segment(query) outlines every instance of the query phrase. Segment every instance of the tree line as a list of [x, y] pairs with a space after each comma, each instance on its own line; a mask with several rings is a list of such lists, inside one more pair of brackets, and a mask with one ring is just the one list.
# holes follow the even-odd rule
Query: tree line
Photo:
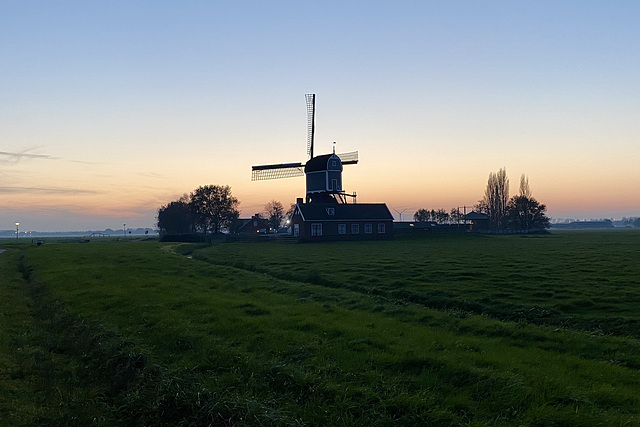
[[464, 215], [459, 208], [454, 208], [449, 212], [443, 209], [432, 210], [422, 209], [418, 209], [414, 214], [414, 220], [417, 222], [435, 222], [439, 224], [458, 224], [463, 223]]
[[[233, 225], [239, 216], [239, 200], [232, 195], [230, 186], [216, 185], [204, 185], [158, 209], [157, 225], [161, 235], [204, 235], [217, 234], [225, 230], [232, 230]], [[546, 205], [540, 203], [532, 196], [527, 176], [522, 174], [520, 181], [519, 193], [509, 198], [509, 181], [505, 168], [501, 168], [497, 173], [490, 173], [484, 196], [473, 209], [488, 216], [488, 227], [497, 230], [509, 229], [527, 231], [545, 229], [549, 227], [549, 219], [546, 215]], [[441, 224], [464, 224], [464, 214], [457, 207], [448, 212], [443, 209], [432, 210], [420, 209], [414, 213], [414, 220], [420, 222], [432, 221]], [[279, 201], [273, 200], [266, 204], [262, 213], [258, 215], [265, 219], [270, 230], [278, 230], [293, 211], [294, 203], [287, 211]]]
[[[239, 215], [238, 209], [240, 202], [232, 195], [230, 186], [214, 185], [205, 185], [197, 188], [190, 193], [184, 195], [178, 199], [160, 207], [157, 216], [157, 226], [161, 236], [174, 235], [204, 235], [217, 234], [224, 230], [232, 230], [233, 226]], [[268, 227], [272, 230], [277, 230], [290, 215], [295, 205], [286, 211], [280, 201], [272, 200], [265, 205], [264, 211], [258, 214], [267, 221]]]
[[[527, 176], [522, 174], [520, 180], [519, 193], [509, 198], [509, 180], [505, 168], [501, 168], [497, 173], [490, 173], [483, 198], [474, 206], [474, 211], [488, 215], [488, 228], [496, 230], [504, 230], [508, 229], [524, 231], [541, 230], [549, 227], [550, 221], [546, 214], [546, 205], [539, 203], [532, 195]], [[414, 214], [414, 220], [419, 222], [432, 221], [441, 224], [459, 224], [465, 218], [458, 208], [454, 208], [448, 213], [443, 209], [433, 210], [419, 209]]]
[[169, 203], [159, 208], [157, 225], [161, 235], [203, 234], [203, 235], [220, 233], [223, 228], [229, 228], [239, 215], [239, 201], [232, 195], [230, 186], [206, 185], [199, 187], [175, 201]]

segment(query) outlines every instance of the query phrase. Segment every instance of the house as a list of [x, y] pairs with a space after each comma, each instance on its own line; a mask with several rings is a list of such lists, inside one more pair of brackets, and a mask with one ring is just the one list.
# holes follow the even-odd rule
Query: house
[[303, 203], [302, 199], [298, 199], [291, 218], [292, 235], [303, 241], [374, 239], [390, 239], [393, 235], [393, 217], [385, 203], [365, 203], [359, 204], [335, 203], [323, 203], [317, 202]]
[[477, 230], [485, 230], [489, 228], [489, 216], [485, 214], [473, 211], [472, 211], [464, 216], [464, 221], [470, 223], [469, 231]]
[[264, 218], [261, 218], [259, 214], [255, 214], [249, 219], [237, 219], [233, 224], [230, 231], [234, 234], [238, 234], [251, 235], [259, 233], [266, 233], [269, 229], [268, 221]]

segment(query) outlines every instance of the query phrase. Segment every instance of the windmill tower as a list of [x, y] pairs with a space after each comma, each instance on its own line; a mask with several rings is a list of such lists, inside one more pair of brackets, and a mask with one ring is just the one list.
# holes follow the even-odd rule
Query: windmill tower
[[355, 202], [355, 194], [348, 194], [342, 190], [342, 175], [343, 165], [358, 164], [358, 151], [340, 154], [335, 154], [335, 146], [332, 153], [314, 156], [315, 110], [315, 94], [306, 94], [307, 116], [307, 151], [308, 159], [305, 163], [299, 162], [252, 166], [252, 181], [286, 178], [306, 175], [306, 203], [346, 203], [347, 197], [352, 197]]

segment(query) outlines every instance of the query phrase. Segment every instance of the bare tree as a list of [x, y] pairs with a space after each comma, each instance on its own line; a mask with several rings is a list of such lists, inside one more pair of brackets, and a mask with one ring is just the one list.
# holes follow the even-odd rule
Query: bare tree
[[443, 209], [438, 209], [434, 214], [434, 220], [439, 224], [445, 224], [449, 222], [449, 214]]
[[286, 210], [284, 214], [285, 220], [285, 221], [290, 220], [295, 210], [297, 204], [291, 203], [289, 209]]
[[531, 198], [531, 192], [528, 180], [528, 178], [524, 173], [521, 175], [520, 182], [519, 195], [527, 198]]
[[423, 208], [417, 210], [414, 214], [414, 221], [417, 222], [427, 222], [431, 220], [431, 216], [429, 211]]
[[285, 214], [283, 206], [279, 201], [273, 200], [265, 204], [265, 212], [268, 219], [268, 223], [271, 228], [277, 231], [281, 224], [284, 218]]
[[490, 173], [484, 197], [480, 203], [486, 210], [492, 227], [497, 228], [504, 228], [506, 224], [507, 205], [509, 200], [509, 180], [507, 176], [505, 168], [501, 168], [497, 173]]
[[450, 214], [449, 214], [451, 222], [457, 224], [458, 224], [462, 223], [464, 219], [464, 215], [463, 214], [460, 210], [459, 208], [452, 208]]

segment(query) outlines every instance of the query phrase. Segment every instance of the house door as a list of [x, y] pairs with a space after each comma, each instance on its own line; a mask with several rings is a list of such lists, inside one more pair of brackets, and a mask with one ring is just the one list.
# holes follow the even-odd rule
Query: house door
[[294, 234], [293, 232], [294, 237], [299, 237], [299, 224], [295, 223], [297, 224], [294, 224]]

